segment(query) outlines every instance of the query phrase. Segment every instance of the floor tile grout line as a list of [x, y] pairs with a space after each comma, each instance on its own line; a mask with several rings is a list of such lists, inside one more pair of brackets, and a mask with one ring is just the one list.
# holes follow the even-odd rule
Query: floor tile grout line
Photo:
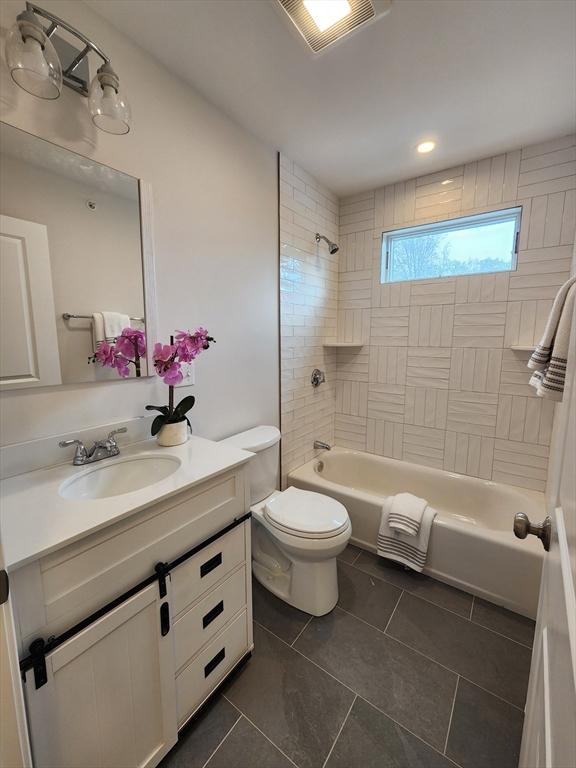
[[325, 759], [323, 763], [322, 768], [326, 768], [326, 766], [337, 742], [343, 730], [351, 712], [354, 705], [359, 695], [356, 694], [337, 733], [335, 738]]
[[351, 564], [354, 565], [360, 557], [363, 551], [365, 551], [360, 548], [357, 549], [359, 550], [358, 552], [354, 558]]
[[399, 595], [393, 610], [383, 631], [383, 634], [386, 634], [386, 630], [387, 630], [390, 624], [398, 606], [402, 597], [404, 593], [404, 590], [401, 590], [400, 595]]
[[[472, 603], [469, 617], [466, 616], [418, 594], [404, 587], [400, 587], [393, 582], [387, 580], [381, 576], [365, 570], [355, 564], [357, 560], [363, 552], [369, 550], [362, 550], [353, 563], [344, 563], [350, 565], [365, 575], [375, 578], [389, 585], [401, 590], [414, 597], [427, 603], [450, 613], [473, 624], [531, 650], [533, 646], [517, 640], [471, 618], [473, 607], [477, 598], [469, 592], [463, 594], [469, 594], [472, 599]], [[430, 577], [426, 577], [441, 584], [445, 584]], [[495, 607], [501, 607], [494, 603]]]
[[236, 706], [235, 708], [238, 713], [238, 716], [234, 723], [221, 740], [205, 762], [203, 763], [202, 768], [206, 768], [206, 767], [212, 758], [230, 734], [234, 729], [243, 716]]
[[[418, 600], [420, 600], [439, 609], [447, 612], [482, 629], [486, 630], [511, 642], [531, 650], [531, 647], [511, 637], [480, 623], [441, 605], [414, 593], [404, 587], [403, 592]], [[362, 572], [368, 575], [374, 575], [366, 572]], [[390, 582], [385, 582], [388, 584], [393, 584]], [[401, 587], [395, 587], [399, 589]]]
[[358, 695], [351, 687], [339, 679], [315, 661], [307, 656], [297, 648], [289, 644], [278, 635], [254, 619], [252, 620], [261, 628], [282, 642], [286, 647], [290, 648], [300, 655], [303, 658], [326, 674], [353, 694]]
[[474, 624], [474, 625], [487, 630], [498, 636], [499, 636], [531, 651], [533, 650], [533, 645], [529, 645], [521, 641], [515, 639], [483, 624], [480, 624], [477, 620], [472, 619], [470, 623]]
[[409, 649], [446, 670], [458, 676], [467, 682], [475, 686], [515, 708], [524, 712], [524, 708], [517, 705], [479, 684], [468, 678], [464, 675], [416, 649], [399, 639], [388, 633], [385, 633], [387, 638], [394, 640]]
[[357, 698], [360, 699], [375, 709], [381, 714], [388, 718], [392, 722], [407, 732], [438, 754], [444, 756], [452, 763], [460, 768], [459, 764], [447, 756], [442, 753], [438, 747], [436, 747], [428, 742], [405, 725], [393, 717], [382, 709], [365, 698], [361, 694], [356, 694]]
[[[440, 662], [392, 635], [385, 630], [381, 629], [352, 613], [337, 605], [334, 610], [339, 610], [378, 632], [387, 638], [396, 642], [422, 657], [471, 684], [515, 708], [523, 712], [525, 708], [519, 706], [490, 690], [468, 678], [457, 671]], [[257, 620], [253, 619], [255, 623], [278, 639], [286, 645], [292, 648], [303, 657], [328, 674], [355, 694], [356, 692], [312, 659], [311, 659], [294, 646], [289, 644], [274, 632], [258, 622]], [[404, 590], [398, 599], [399, 602]]]
[[452, 722], [455, 706], [458, 690], [460, 679], [459, 675], [457, 678], [453, 700], [450, 715], [446, 737], [445, 741], [444, 746], [443, 754], [446, 755], [446, 752], [450, 733]]
[[292, 648], [296, 642], [300, 637], [308, 626], [312, 620], [313, 616], [310, 616], [306, 623], [299, 632], [290, 645]]
[[[451, 668], [413, 647], [384, 630], [381, 629], [352, 613], [344, 609], [339, 605], [335, 608], [359, 621], [387, 637], [387, 638], [399, 643], [411, 651], [453, 674], [463, 679], [467, 682], [479, 688], [485, 692], [496, 697], [502, 701], [519, 710], [524, 712], [524, 708], [517, 705], [463, 675], [459, 672]], [[307, 659], [306, 655], [302, 654]]]
[[[466, 620], [470, 620], [466, 616], [431, 600], [416, 593], [405, 587], [399, 587], [397, 584], [369, 571], [364, 570], [358, 565], [347, 563], [354, 567], [363, 574], [376, 578], [381, 581], [398, 589], [401, 589], [405, 592], [427, 603], [435, 606]], [[443, 584], [445, 583], [434, 579], [431, 577], [426, 577]], [[463, 593], [468, 594], [473, 597], [470, 593]], [[454, 589], [458, 589], [455, 586]]]
[[241, 717], [243, 717], [271, 744], [296, 768], [300, 768], [278, 745], [247, 716], [245, 712], [236, 705], [224, 694], [222, 694], [223, 698], [225, 699], [241, 713]]
[[[357, 697], [363, 700], [397, 725], [407, 731], [413, 736], [442, 756], [442, 754], [439, 749], [423, 739], [405, 725], [394, 718], [388, 713], [358, 693], [347, 684], [340, 680], [319, 664], [305, 655], [298, 648], [293, 648], [281, 638], [273, 632], [254, 620], [254, 623], [258, 624], [262, 629], [296, 652], [303, 658], [321, 671], [326, 674]], [[449, 758], [454, 765], [459, 765]]]

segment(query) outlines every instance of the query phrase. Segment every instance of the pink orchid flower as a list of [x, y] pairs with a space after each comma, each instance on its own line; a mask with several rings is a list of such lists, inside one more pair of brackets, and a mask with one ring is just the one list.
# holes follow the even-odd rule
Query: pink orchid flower
[[123, 329], [121, 334], [116, 340], [116, 350], [126, 358], [130, 359], [136, 356], [143, 357], [146, 353], [146, 348], [145, 335], [143, 331], [129, 327]]
[[115, 362], [115, 347], [103, 340], [98, 346], [98, 348], [94, 355], [96, 360], [104, 367], [115, 367], [114, 360]]
[[180, 363], [176, 360], [177, 352], [176, 345], [167, 345], [157, 342], [154, 347], [153, 356], [154, 366], [158, 375], [170, 386], [180, 383], [183, 378], [180, 368]]

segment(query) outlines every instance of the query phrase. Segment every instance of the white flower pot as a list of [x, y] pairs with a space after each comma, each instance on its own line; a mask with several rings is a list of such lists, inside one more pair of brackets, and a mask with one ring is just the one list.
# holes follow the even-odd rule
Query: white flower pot
[[185, 420], [180, 422], [165, 424], [160, 430], [157, 436], [157, 441], [159, 445], [166, 447], [179, 445], [185, 443], [188, 439], [188, 425]]

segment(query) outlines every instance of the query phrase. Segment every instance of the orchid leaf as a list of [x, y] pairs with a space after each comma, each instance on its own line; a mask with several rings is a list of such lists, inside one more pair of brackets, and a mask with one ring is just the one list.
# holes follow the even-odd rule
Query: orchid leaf
[[186, 413], [194, 406], [195, 402], [195, 396], [187, 396], [178, 404], [174, 410], [173, 416], [175, 421], [180, 421], [184, 419]]
[[145, 406], [146, 411], [147, 410], [154, 410], [158, 411], [166, 416], [170, 415], [169, 414], [169, 407], [164, 405], [162, 406], [149, 405]]
[[151, 428], [151, 433], [153, 437], [157, 434], [167, 421], [166, 416], [164, 415], [159, 415], [154, 418]]

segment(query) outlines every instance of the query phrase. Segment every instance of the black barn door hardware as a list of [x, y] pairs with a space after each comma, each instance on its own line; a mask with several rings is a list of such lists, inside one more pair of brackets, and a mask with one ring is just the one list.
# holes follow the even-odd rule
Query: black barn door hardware
[[[180, 555], [170, 563], [159, 562], [155, 567], [154, 573], [59, 635], [51, 638], [47, 641], [42, 638], [36, 638], [29, 646], [29, 655], [20, 660], [20, 671], [23, 676], [33, 668], [36, 688], [40, 688], [47, 682], [46, 655], [113, 610], [145, 588], [157, 581], [161, 598], [167, 596], [166, 577], [170, 577], [170, 572], [199, 552], [250, 518], [252, 514], [249, 512], [234, 520], [222, 529], [194, 547]], [[166, 600], [160, 607], [160, 624], [162, 636], [170, 631], [170, 622], [169, 605]], [[218, 566], [223, 561], [220, 553], [203, 564], [209, 566], [208, 572]], [[219, 558], [215, 564], [210, 565]]]

